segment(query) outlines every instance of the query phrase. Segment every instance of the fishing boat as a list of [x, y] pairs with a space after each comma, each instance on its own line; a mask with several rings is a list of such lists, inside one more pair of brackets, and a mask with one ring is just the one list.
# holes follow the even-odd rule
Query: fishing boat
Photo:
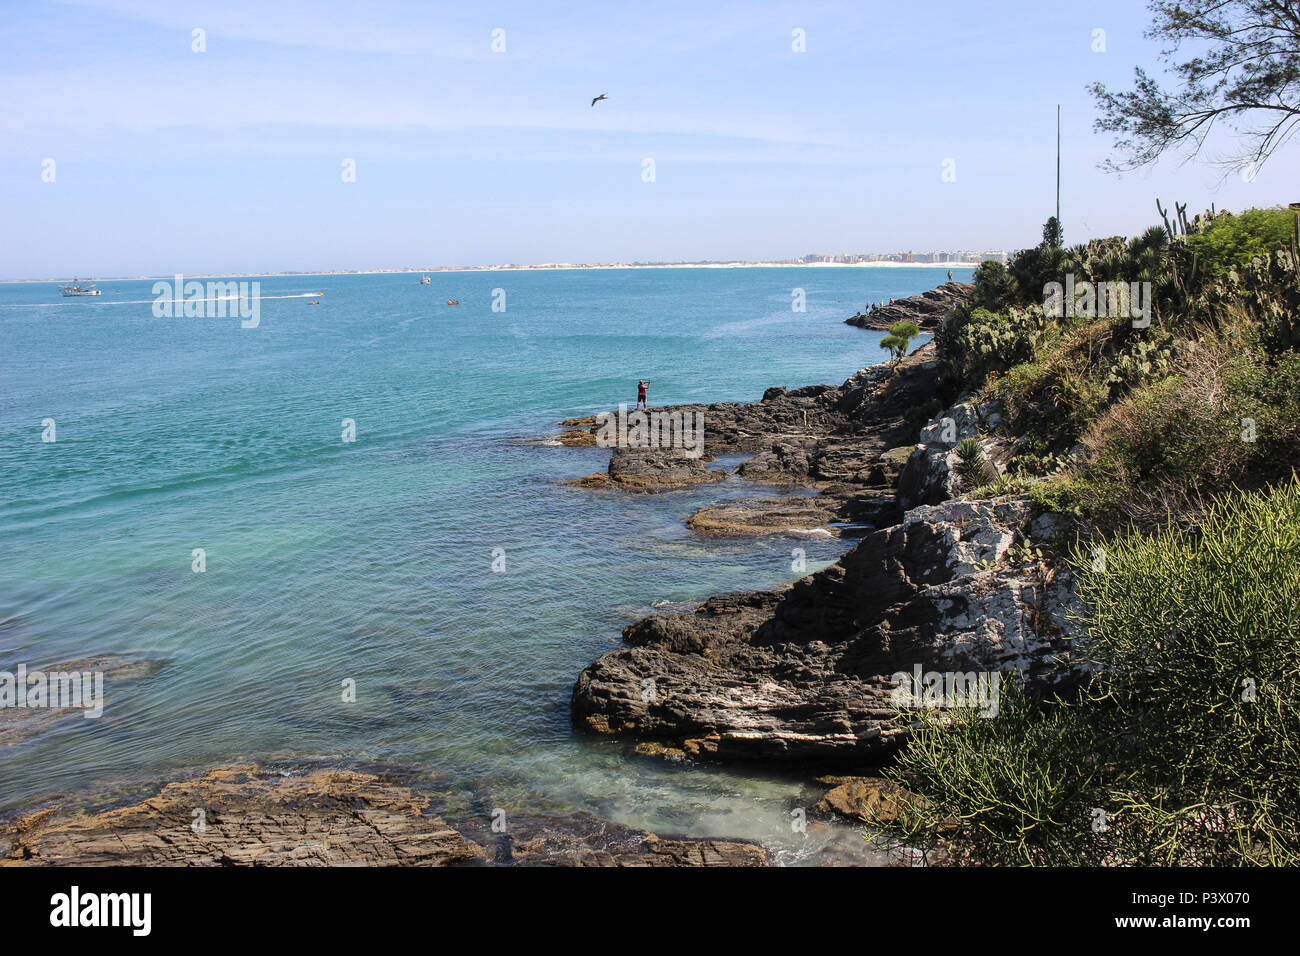
[[447, 304], [450, 305], [460, 305], [459, 300], [447, 300]]
[[61, 294], [66, 297], [77, 296], [98, 296], [102, 294], [100, 290], [92, 283], [81, 283], [75, 279], [72, 284], [61, 287]]
[[422, 285], [427, 285], [431, 284], [431, 277], [427, 275], [423, 275], [420, 281]]

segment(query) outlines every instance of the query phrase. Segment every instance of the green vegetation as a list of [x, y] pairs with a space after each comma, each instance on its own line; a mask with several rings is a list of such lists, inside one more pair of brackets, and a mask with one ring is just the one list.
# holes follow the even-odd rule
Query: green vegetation
[[[949, 402], [961, 393], [1002, 403], [1010, 430], [1021, 438], [1007, 470], [1013, 476], [1055, 482], [1052, 496], [1064, 510], [1081, 514], [1109, 532], [1154, 528], [1168, 519], [1191, 522], [1204, 501], [1235, 487], [1258, 488], [1278, 480], [1300, 457], [1300, 425], [1296, 413], [1300, 374], [1295, 352], [1300, 345], [1300, 218], [1287, 209], [1249, 210], [1239, 215], [1212, 211], [1188, 221], [1184, 206], [1133, 240], [1115, 237], [1065, 249], [1049, 243], [1050, 222], [1041, 245], [1015, 254], [1008, 268], [986, 262], [976, 273], [973, 297], [935, 335], [945, 365], [940, 397]], [[1110, 282], [1122, 287], [1121, 309], [1085, 308], [1046, 309], [1052, 282], [1071, 288]], [[1134, 321], [1139, 310], [1151, 321]]]
[[999, 477], [996, 467], [986, 458], [978, 438], [971, 437], [959, 442], [955, 449], [958, 457], [956, 471], [965, 488], [975, 488], [995, 482]]
[[1187, 246], [1201, 258], [1207, 268], [1216, 273], [1234, 267], [1246, 267], [1252, 258], [1267, 256], [1276, 249], [1286, 245], [1293, 232], [1293, 213], [1284, 209], [1250, 209], [1237, 216], [1226, 212], [1214, 217], [1206, 231], [1187, 237]]
[[1017, 685], [1003, 692], [998, 717], [988, 720], [972, 709], [923, 717], [891, 775], [913, 794], [896, 821], [880, 823], [892, 837], [965, 863], [1027, 865], [1223, 865], [1300, 863], [1300, 775], [1300, 639], [1300, 482], [1293, 479], [1266, 491], [1231, 495], [1207, 507], [1196, 530], [1173, 528], [1115, 539], [1100, 550], [1079, 550], [1073, 559], [1085, 636], [1078, 643], [1094, 677], [1048, 699], [1036, 699]]
[[913, 323], [909, 321], [900, 321], [895, 323], [890, 327], [889, 334], [881, 339], [880, 346], [890, 351], [891, 355], [896, 363], [905, 357], [910, 347], [911, 340], [920, 335], [920, 329]]
[[[1180, 205], [1141, 235], [1061, 248], [1059, 229], [1050, 223], [1039, 246], [1018, 252], [1006, 268], [988, 262], [976, 272], [974, 295], [935, 333], [943, 369], [937, 401], [998, 401], [1012, 452], [1000, 476], [972, 438], [958, 444], [956, 470], [968, 495], [1026, 494], [1043, 509], [1075, 516], [1077, 538], [1069, 561], [1042, 554], [1033, 561], [1044, 573], [1070, 572], [1079, 603], [1071, 658], [1055, 684], [1004, 682], [999, 711], [991, 720], [972, 710], [900, 714], [915, 730], [890, 775], [912, 794], [897, 819], [877, 822], [889, 837], [956, 862], [1022, 865], [1300, 865], [1300, 465], [1300, 216], [1278, 209], [1188, 216]], [[1050, 288], [1068, 283], [1124, 283], [1121, 309], [1056, 307]], [[1133, 283], [1151, 283], [1139, 310]]]

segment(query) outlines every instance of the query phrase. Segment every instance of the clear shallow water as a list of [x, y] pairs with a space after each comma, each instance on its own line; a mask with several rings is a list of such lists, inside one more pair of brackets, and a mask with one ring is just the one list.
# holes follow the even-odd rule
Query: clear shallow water
[[[569, 727], [568, 694], [581, 668], [619, 643], [619, 630], [659, 601], [687, 601], [789, 581], [792, 547], [806, 548], [811, 570], [835, 559], [846, 545], [825, 539], [699, 540], [683, 524], [698, 506], [757, 490], [733, 479], [722, 486], [643, 497], [579, 490], [558, 482], [604, 469], [607, 451], [525, 444], [562, 420], [634, 401], [636, 379], [650, 378], [652, 403], [758, 399], [767, 386], [836, 382], [883, 357], [879, 336], [841, 323], [864, 303], [923, 291], [946, 279], [946, 269], [760, 269], [435, 273], [431, 287], [411, 275], [261, 278], [261, 326], [242, 330], [237, 318], [154, 318], [150, 281], [102, 282], [100, 299], [61, 299], [55, 284], [0, 284], [0, 671], [105, 655], [153, 664], [147, 678], [107, 687], [104, 717], [64, 719], [0, 752], [0, 812], [75, 789], [157, 779], [236, 758], [334, 757], [408, 765], [509, 808], [582, 810], [660, 832], [758, 837], [792, 863], [860, 852], [852, 829], [817, 826], [794, 834], [789, 813], [821, 796], [801, 781], [629, 757], [627, 745], [577, 736]], [[342, 703], [340, 681], [356, 680], [357, 702]], [[791, 312], [792, 289], [806, 290], [807, 312]], [[44, 418], [56, 419], [57, 442], [40, 441]], [[494, 288], [506, 289], [506, 313], [490, 311]], [[341, 441], [341, 419], [356, 420], [356, 442]], [[492, 573], [493, 548], [505, 548], [506, 572]], [[193, 548], [206, 550], [206, 572], [191, 571]], [[323, 290], [318, 307], [301, 296]]]

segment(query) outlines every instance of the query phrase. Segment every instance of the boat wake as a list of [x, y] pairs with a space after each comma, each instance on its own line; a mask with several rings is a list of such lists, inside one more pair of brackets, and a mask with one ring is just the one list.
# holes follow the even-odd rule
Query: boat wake
[[[74, 302], [24, 303], [10, 303], [0, 304], [0, 309], [19, 309], [74, 306], [106, 306], [136, 304], [153, 304], [157, 298], [150, 298], [141, 300], [111, 299], [89, 302], [82, 300]], [[305, 292], [267, 295], [263, 294], [258, 297], [262, 300], [275, 299], [315, 298], [322, 294], [318, 292]], [[219, 301], [237, 301], [240, 297], [236, 295], [199, 298], [186, 298], [185, 301], [202, 301], [206, 302]]]

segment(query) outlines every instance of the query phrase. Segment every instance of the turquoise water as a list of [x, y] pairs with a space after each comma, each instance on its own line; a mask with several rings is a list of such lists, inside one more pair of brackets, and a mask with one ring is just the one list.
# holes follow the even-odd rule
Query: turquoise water
[[[650, 378], [652, 403], [758, 399], [766, 387], [839, 381], [883, 357], [878, 336], [841, 323], [866, 301], [916, 293], [944, 281], [943, 269], [755, 268], [436, 273], [430, 287], [411, 274], [261, 278], [260, 326], [244, 330], [236, 318], [154, 318], [150, 281], [102, 282], [100, 299], [61, 299], [55, 284], [0, 284], [0, 671], [105, 655], [151, 664], [148, 677], [107, 687], [103, 718], [60, 720], [0, 751], [0, 811], [78, 789], [156, 779], [239, 758], [332, 757], [403, 764], [509, 807], [580, 809], [663, 832], [759, 837], [792, 862], [819, 859], [840, 836], [792, 833], [789, 814], [815, 794], [797, 781], [629, 757], [626, 744], [578, 737], [569, 727], [568, 694], [583, 665], [618, 644], [620, 628], [655, 605], [789, 581], [792, 547], [805, 547], [812, 569], [836, 559], [845, 544], [823, 540], [712, 541], [690, 535], [683, 521], [702, 504], [755, 491], [732, 478], [724, 486], [642, 497], [576, 489], [558, 482], [604, 469], [608, 452], [525, 443], [564, 419], [635, 401], [635, 380]], [[807, 312], [791, 311], [792, 289], [805, 289]], [[42, 420], [55, 419], [56, 442], [42, 442]], [[356, 680], [356, 703], [342, 702], [343, 680]], [[342, 419], [356, 421], [356, 441], [342, 441]], [[491, 311], [495, 288], [505, 289], [506, 312]], [[192, 571], [194, 548], [206, 551], [206, 571]], [[496, 548], [505, 550], [505, 572], [491, 571]]]

